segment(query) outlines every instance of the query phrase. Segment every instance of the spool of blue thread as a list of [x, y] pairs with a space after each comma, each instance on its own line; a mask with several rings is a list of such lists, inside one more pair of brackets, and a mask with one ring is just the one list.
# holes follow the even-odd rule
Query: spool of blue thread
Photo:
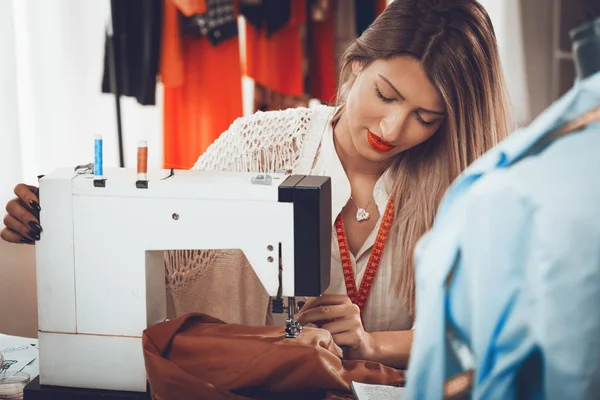
[[94, 143], [94, 174], [95, 178], [102, 178], [103, 174], [103, 141], [101, 135], [96, 135]]

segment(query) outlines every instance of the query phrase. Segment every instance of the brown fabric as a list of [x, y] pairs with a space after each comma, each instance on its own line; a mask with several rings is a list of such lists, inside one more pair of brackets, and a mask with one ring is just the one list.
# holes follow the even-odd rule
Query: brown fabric
[[252, 326], [229, 324], [204, 314], [187, 313], [174, 320], [156, 324], [143, 332], [143, 347], [146, 370], [154, 399], [209, 399], [213, 400], [268, 399], [321, 399], [325, 398], [336, 399], [351, 398], [350, 382], [355, 381], [375, 384], [400, 385], [404, 383], [404, 371], [394, 369], [375, 362], [342, 360], [342, 351], [333, 341], [329, 331], [306, 327], [297, 339], [284, 338], [284, 328], [280, 326]]

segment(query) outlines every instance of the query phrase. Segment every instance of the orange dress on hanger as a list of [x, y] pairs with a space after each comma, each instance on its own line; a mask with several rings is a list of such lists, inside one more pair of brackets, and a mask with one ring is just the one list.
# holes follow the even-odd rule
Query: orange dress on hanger
[[299, 96], [304, 94], [304, 73], [303, 62], [304, 58], [303, 47], [302, 26], [306, 21], [306, 0], [292, 0], [291, 15], [288, 24], [274, 33], [271, 37], [267, 37], [265, 29], [258, 29], [250, 23], [246, 23], [246, 74], [257, 83], [273, 91], [290, 96]]
[[198, 39], [181, 35], [177, 10], [181, 11], [185, 16], [206, 13], [206, 0], [164, 0], [164, 18], [161, 57], [161, 77], [164, 88], [164, 114], [163, 118], [164, 160], [164, 168], [189, 169], [194, 165], [200, 155], [225, 131], [235, 119], [242, 116], [241, 64], [238, 37], [227, 40], [216, 46], [212, 45], [206, 37]]
[[310, 63], [309, 76], [310, 96], [317, 99], [326, 104], [335, 104], [335, 100], [337, 88], [337, 64], [335, 46], [336, 41], [335, 30], [335, 8], [332, 0], [330, 0], [326, 18], [322, 22], [310, 21], [309, 26], [310, 32], [309, 51]]

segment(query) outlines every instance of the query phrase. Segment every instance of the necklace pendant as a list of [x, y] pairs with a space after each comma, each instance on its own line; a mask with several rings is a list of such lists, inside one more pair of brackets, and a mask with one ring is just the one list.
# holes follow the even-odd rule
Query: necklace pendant
[[357, 221], [360, 222], [369, 219], [370, 215], [366, 210], [362, 208], [358, 208], [358, 210], [356, 216]]

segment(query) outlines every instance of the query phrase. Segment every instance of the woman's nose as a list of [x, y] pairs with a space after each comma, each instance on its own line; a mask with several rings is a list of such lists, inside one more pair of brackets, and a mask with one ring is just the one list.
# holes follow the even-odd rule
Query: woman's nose
[[397, 110], [396, 112], [388, 114], [381, 120], [380, 127], [382, 134], [383, 139], [389, 142], [393, 142], [399, 137], [400, 137], [405, 127], [408, 117], [406, 110]]

